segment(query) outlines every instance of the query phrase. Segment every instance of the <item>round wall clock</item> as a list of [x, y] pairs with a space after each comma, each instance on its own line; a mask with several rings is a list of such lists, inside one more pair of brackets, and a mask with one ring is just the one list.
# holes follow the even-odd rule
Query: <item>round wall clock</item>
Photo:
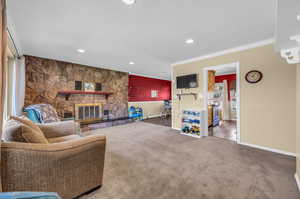
[[245, 78], [248, 83], [257, 83], [262, 80], [263, 76], [262, 72], [261, 72], [257, 70], [251, 70], [253, 71], [249, 71], [246, 75]]

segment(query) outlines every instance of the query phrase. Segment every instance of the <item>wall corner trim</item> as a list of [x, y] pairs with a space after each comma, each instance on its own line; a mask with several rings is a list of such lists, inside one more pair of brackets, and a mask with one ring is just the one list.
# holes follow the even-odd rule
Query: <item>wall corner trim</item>
[[211, 58], [228, 54], [236, 52], [242, 51], [259, 47], [269, 45], [275, 43], [275, 39], [274, 38], [270, 38], [270, 39], [259, 41], [257, 42], [244, 45], [228, 49], [205, 55], [204, 55], [197, 57], [180, 61], [176, 62], [170, 65], [173, 67], [177, 65], [180, 65], [189, 63], [193, 62], [207, 59]]
[[294, 176], [297, 184], [298, 190], [300, 193], [300, 180], [297, 173], [296, 172]]
[[238, 144], [250, 147], [259, 149], [267, 151], [276, 153], [289, 156], [296, 157], [296, 154], [291, 152], [288, 152], [280, 150], [267, 147], [260, 146], [258, 145], [250, 144], [243, 142], [238, 142]]

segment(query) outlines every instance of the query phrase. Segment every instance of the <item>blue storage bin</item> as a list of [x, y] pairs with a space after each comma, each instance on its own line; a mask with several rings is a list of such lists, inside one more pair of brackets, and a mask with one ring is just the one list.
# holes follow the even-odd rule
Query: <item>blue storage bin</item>
[[61, 199], [57, 193], [53, 193], [31, 192], [13, 192], [11, 193], [0, 193], [0, 199]]

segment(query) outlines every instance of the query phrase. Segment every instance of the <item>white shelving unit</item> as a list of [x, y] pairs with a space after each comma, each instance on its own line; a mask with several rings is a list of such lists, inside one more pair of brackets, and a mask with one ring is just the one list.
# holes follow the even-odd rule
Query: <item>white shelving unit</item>
[[206, 136], [205, 123], [205, 111], [198, 111], [184, 110], [182, 116], [182, 125], [181, 134], [197, 138], [202, 138], [200, 137]]

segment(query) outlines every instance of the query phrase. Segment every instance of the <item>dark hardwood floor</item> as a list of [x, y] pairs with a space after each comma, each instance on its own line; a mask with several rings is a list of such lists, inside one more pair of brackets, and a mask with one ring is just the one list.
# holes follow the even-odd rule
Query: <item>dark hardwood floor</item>
[[157, 117], [153, 118], [145, 119], [144, 122], [149, 123], [155, 124], [158, 125], [171, 127], [171, 116], [166, 117], [168, 118]]
[[209, 135], [212, 136], [216, 137], [230, 140], [235, 141], [237, 141], [237, 128], [236, 121], [222, 121], [219, 126], [209, 128]]

